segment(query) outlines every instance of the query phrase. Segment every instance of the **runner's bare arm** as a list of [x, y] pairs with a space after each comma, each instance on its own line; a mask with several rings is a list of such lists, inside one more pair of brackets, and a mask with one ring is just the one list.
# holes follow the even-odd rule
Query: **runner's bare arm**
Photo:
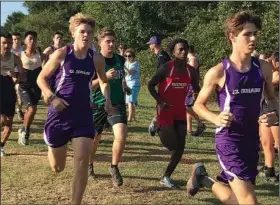
[[157, 101], [158, 104], [160, 104], [164, 103], [163, 99], [161, 98], [155, 88], [155, 86], [159, 84], [162, 81], [168, 76], [169, 69], [168, 67], [168, 63], [165, 64], [164, 64], [158, 69], [157, 69], [156, 73], [148, 83], [148, 89], [153, 98]]
[[45, 57], [42, 61], [42, 62], [43, 67], [46, 63], [47, 59], [51, 53], [52, 52], [52, 48], [51, 47], [47, 47], [43, 52], [43, 53], [45, 56]]
[[192, 58], [194, 57], [190, 58], [189, 62], [187, 63], [196, 69], [198, 68], [198, 63], [196, 59], [197, 58]]
[[98, 78], [96, 79], [99, 81], [93, 80], [92, 87], [95, 88], [97, 83], [95, 82], [98, 82], [98, 84], [100, 87], [102, 92], [106, 99], [107, 100], [111, 99], [110, 98], [110, 88], [108, 82], [108, 80], [106, 76], [105, 67], [105, 58], [100, 55], [94, 55], [94, 63], [96, 70]]
[[189, 66], [189, 71], [191, 80], [191, 84], [193, 89], [193, 94], [194, 92], [195, 98], [196, 98], [200, 90], [199, 81], [199, 77], [198, 79], [197, 73], [194, 67], [193, 66]]
[[23, 68], [22, 62], [20, 58], [16, 55], [15, 56], [15, 64], [18, 70], [19, 74], [17, 78], [15, 83], [21, 82], [25, 81], [25, 76], [26, 78], [25, 72]]
[[279, 108], [279, 107], [276, 96], [274, 91], [274, 87], [272, 83], [272, 65], [266, 61], [260, 60], [262, 70], [264, 75], [265, 81], [265, 88], [264, 86], [265, 97], [269, 108], [271, 108], [271, 110], [276, 110], [278, 114]]
[[44, 66], [37, 79], [37, 83], [40, 88], [46, 97], [47, 99], [51, 97], [53, 94], [53, 93], [50, 88], [48, 81], [48, 80], [54, 73], [63, 62], [65, 58], [66, 54], [66, 46], [55, 51], [53, 54]]
[[222, 83], [223, 84], [225, 80], [224, 77], [224, 72], [222, 64], [219, 64], [209, 69], [204, 78], [204, 82], [201, 90], [200, 91], [193, 107], [193, 110], [201, 117], [213, 123], [214, 124], [216, 124], [218, 119], [217, 118], [218, 116], [209, 110], [206, 106], [210, 98], [215, 91], [217, 89], [223, 87]]
[[99, 85], [99, 81], [98, 76], [97, 78], [92, 80], [92, 87], [94, 91], [98, 89], [100, 86]]

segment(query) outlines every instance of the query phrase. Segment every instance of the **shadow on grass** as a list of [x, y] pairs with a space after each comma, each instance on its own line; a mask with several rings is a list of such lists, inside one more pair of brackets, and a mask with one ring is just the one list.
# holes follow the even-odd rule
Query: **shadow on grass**
[[[148, 132], [148, 125], [144, 127], [140, 126], [128, 126], [128, 133], [146, 133], [148, 138], [149, 136], [150, 138], [150, 134]], [[203, 135], [200, 137], [209, 137], [214, 138], [215, 134], [214, 131], [212, 131], [208, 130], [210, 131], [205, 131]], [[210, 129], [216, 129], [216, 127], [215, 126], [211, 124], [207, 124], [207, 128]], [[194, 138], [197, 138], [195, 137], [191, 136]], [[195, 132], [195, 129], [194, 130]]]
[[151, 186], [149, 187], [145, 187], [133, 190], [134, 193], [149, 193], [153, 192], [164, 191], [177, 190], [177, 191], [181, 189], [176, 188], [178, 189], [171, 189], [167, 187], [162, 186], [164, 187], [155, 186]]
[[[129, 139], [128, 140], [126, 143], [126, 148], [124, 149], [127, 149], [127, 146], [131, 145], [134, 146], [157, 146], [161, 145], [159, 143], [147, 142], [143, 142], [133, 141]], [[113, 142], [113, 138], [109, 140], [107, 139], [103, 139], [101, 138], [102, 143], [101, 141], [100, 146], [108, 146], [112, 147]], [[129, 149], [133, 149], [134, 150], [138, 148], [129, 147]]]
[[[35, 153], [8, 153], [7, 156], [40, 156], [47, 157], [48, 153], [47, 155], [47, 152], [43, 152], [39, 153], [41, 152], [37, 152]], [[74, 155], [73, 154], [67, 153], [67, 157], [72, 157], [73, 159]]]
[[47, 157], [47, 153], [41, 153], [35, 152], [37, 153], [8, 153], [7, 156], [40, 156]]
[[140, 104], [142, 105], [138, 104], [136, 107], [136, 109], [141, 109], [139, 108], [143, 109], [147, 109], [150, 110], [151, 109], [155, 109], [155, 105], [149, 105], [151, 106]]
[[[128, 175], [124, 174], [122, 174], [122, 178], [123, 176], [124, 180], [129, 179], [140, 179], [152, 181], [158, 181], [161, 179], [159, 178], [151, 177], [135, 176]], [[111, 179], [111, 175], [109, 173], [107, 174], [103, 174], [95, 173], [96, 177], [95, 179], [97, 180], [101, 180], [105, 179], [103, 180]]]
[[219, 199], [214, 198], [214, 195], [213, 198], [212, 198], [198, 199], [201, 201], [205, 201], [205, 204], [210, 205], [223, 205], [223, 203], [218, 200]]
[[194, 148], [188, 149], [188, 148], [187, 146], [185, 154], [205, 154], [212, 155], [216, 155], [216, 153], [214, 149], [213, 150], [205, 149], [197, 149], [199, 148], [193, 149]]
[[[154, 156], [152, 155], [148, 156], [145, 154], [146, 155], [130, 156], [123, 156], [121, 160], [121, 162], [136, 162], [134, 161], [141, 162], [147, 162], [156, 161], [167, 162], [169, 161], [169, 157]], [[107, 160], [108, 162], [111, 161], [112, 157], [112, 155], [110, 154], [97, 154], [95, 159], [100, 162], [102, 161], [106, 162]]]
[[128, 133], [140, 133], [138, 132], [143, 133], [147, 133], [145, 134], [149, 135], [148, 130], [148, 126], [144, 127], [136, 126], [128, 126]]
[[[169, 162], [170, 160], [170, 156], [172, 155], [158, 156], [146, 154], [140, 154], [136, 156], [123, 156], [121, 160], [121, 162]], [[110, 162], [112, 158], [111, 154], [97, 154], [95, 158], [96, 161], [101, 162]], [[183, 157], [180, 162], [182, 164], [189, 164], [191, 165], [197, 162], [197, 159], [195, 158], [189, 158]], [[214, 159], [204, 159], [203, 162], [206, 163], [215, 163], [218, 161]]]
[[265, 191], [269, 191], [268, 193], [266, 192], [267, 193], [263, 193], [261, 192], [257, 193], [257, 195], [269, 196], [273, 196], [275, 197], [279, 196], [279, 185], [271, 184], [270, 184], [266, 183], [268, 184], [257, 185], [255, 189], [256, 190], [260, 191], [264, 190]]
[[[33, 137], [29, 138], [29, 146], [36, 145], [46, 145], [47, 146], [42, 137], [42, 139], [33, 139], [31, 138]], [[18, 142], [18, 139], [12, 138], [8, 140], [11, 141]]]

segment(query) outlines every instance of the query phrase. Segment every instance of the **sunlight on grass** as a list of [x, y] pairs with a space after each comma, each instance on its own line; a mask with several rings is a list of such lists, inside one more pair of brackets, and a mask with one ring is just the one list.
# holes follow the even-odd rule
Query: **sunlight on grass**
[[[210, 175], [214, 176], [218, 175], [220, 171], [216, 157], [214, 147], [214, 126], [207, 123], [208, 128], [203, 137], [197, 138], [191, 137], [187, 137], [186, 150], [181, 162], [175, 171], [172, 176], [173, 180], [183, 187], [179, 190], [171, 190], [161, 186], [159, 180], [169, 160], [170, 156], [169, 152], [163, 149], [158, 137], [150, 137], [147, 132], [147, 127], [155, 113], [155, 103], [149, 95], [146, 88], [142, 88], [140, 94], [139, 105], [137, 108], [137, 122], [129, 123], [129, 136], [124, 155], [119, 166], [124, 179], [124, 186], [117, 188], [113, 187], [109, 174], [109, 170], [113, 137], [111, 133], [105, 133], [97, 153], [95, 166], [94, 164], [97, 180], [90, 179], [84, 196], [84, 203], [91, 204], [200, 204], [215, 205], [220, 204], [207, 189], [199, 193], [193, 198], [188, 198], [184, 188], [187, 179], [190, 175], [192, 164], [199, 160], [204, 161]], [[65, 170], [59, 174], [51, 173], [47, 159], [47, 147], [43, 140], [43, 124], [46, 117], [46, 106], [40, 105], [38, 114], [32, 127], [31, 134], [30, 146], [23, 147], [17, 144], [17, 130], [21, 124], [16, 118], [13, 132], [6, 146], [7, 157], [1, 158], [1, 204], [66, 204], [70, 202], [71, 194], [71, 187], [73, 172], [73, 153], [70, 145], [67, 160], [67, 164]], [[263, 179], [258, 177], [256, 190], [258, 198], [261, 204], [277, 204], [279, 190], [277, 186], [265, 183]], [[217, 110], [216, 105], [210, 105], [211, 110]]]

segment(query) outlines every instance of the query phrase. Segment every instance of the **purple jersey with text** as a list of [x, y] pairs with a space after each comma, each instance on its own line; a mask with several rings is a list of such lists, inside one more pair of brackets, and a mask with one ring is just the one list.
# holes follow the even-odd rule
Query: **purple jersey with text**
[[228, 59], [224, 59], [222, 62], [225, 73], [225, 83], [223, 88], [217, 92], [217, 98], [219, 107], [221, 112], [225, 111], [233, 113], [233, 120], [229, 128], [217, 127], [216, 130], [216, 152], [222, 171], [219, 178], [224, 182], [231, 180], [236, 177], [243, 180], [250, 180], [254, 185], [258, 170], [257, 172], [259, 144], [258, 122], [264, 87], [264, 79], [260, 64], [256, 58], [252, 57], [250, 70], [243, 73], [237, 71], [232, 65]]
[[259, 136], [245, 135], [253, 131], [258, 132], [258, 121], [260, 110], [260, 108], [263, 96], [264, 78], [260, 66], [259, 62], [256, 58], [252, 57], [252, 61], [250, 71], [243, 73], [239, 72], [233, 67], [228, 59], [223, 59], [223, 64], [225, 72], [225, 84], [223, 88], [217, 93], [218, 103], [220, 111], [227, 111], [233, 113], [233, 120], [230, 127], [226, 128], [218, 127], [216, 130], [216, 142], [239, 141], [246, 141], [259, 140]]
[[54, 86], [55, 94], [60, 98], [65, 100], [70, 105], [60, 112], [56, 111], [52, 106], [49, 107], [47, 120], [45, 124], [45, 140], [48, 145], [54, 147], [61, 147], [74, 137], [88, 137], [93, 138], [95, 134], [95, 130], [93, 126], [92, 110], [90, 104], [91, 86], [91, 82], [95, 72], [95, 67], [93, 61], [93, 51], [89, 49], [85, 58], [83, 59], [77, 59], [74, 54], [73, 45], [67, 45], [66, 50], [66, 56], [63, 65], [59, 67], [57, 72], [54, 75]]

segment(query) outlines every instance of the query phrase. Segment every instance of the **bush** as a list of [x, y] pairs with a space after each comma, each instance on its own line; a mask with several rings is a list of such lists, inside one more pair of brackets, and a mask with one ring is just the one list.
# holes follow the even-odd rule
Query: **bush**
[[156, 69], [156, 56], [153, 54], [148, 50], [143, 50], [136, 54], [136, 58], [140, 63], [140, 70], [141, 84], [143, 85], [147, 85], [148, 82], [155, 73]]

